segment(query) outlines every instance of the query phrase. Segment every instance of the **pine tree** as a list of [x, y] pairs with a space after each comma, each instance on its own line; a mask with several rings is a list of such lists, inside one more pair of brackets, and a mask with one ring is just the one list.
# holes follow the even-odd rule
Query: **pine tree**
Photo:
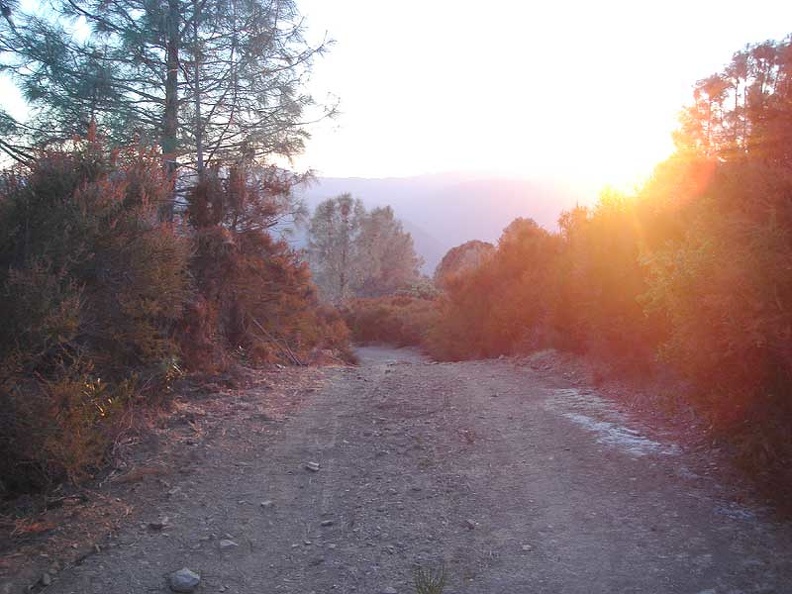
[[12, 20], [0, 21], [0, 70], [12, 73], [36, 114], [25, 129], [30, 140], [40, 142], [64, 141], [85, 133], [92, 121], [118, 145], [138, 139], [145, 144], [160, 143], [164, 156], [172, 165], [188, 165], [200, 172], [214, 160], [264, 160], [273, 156], [291, 157], [301, 151], [305, 138], [304, 117], [316, 104], [304, 88], [313, 58], [325, 50], [326, 44], [311, 46], [305, 41], [301, 18], [293, 0], [165, 0], [157, 3], [146, 0], [55, 0], [51, 8], [35, 14], [15, 11]]

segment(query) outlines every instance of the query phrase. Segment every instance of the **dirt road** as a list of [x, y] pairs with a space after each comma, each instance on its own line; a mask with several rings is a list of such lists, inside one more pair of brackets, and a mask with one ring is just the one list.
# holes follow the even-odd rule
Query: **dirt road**
[[[166, 575], [185, 566], [202, 574], [198, 592], [246, 593], [413, 593], [411, 568], [447, 566], [447, 593], [642, 593], [719, 594], [792, 592], [792, 529], [773, 520], [763, 511], [730, 503], [724, 490], [681, 449], [643, 430], [592, 391], [556, 375], [506, 360], [433, 365], [412, 352], [370, 348], [362, 350], [362, 367], [305, 371], [314, 375], [305, 405], [288, 420], [274, 422], [265, 415], [248, 414], [244, 420], [230, 420], [223, 447], [208, 445], [188, 472], [169, 478], [169, 492], [80, 566], [59, 573], [46, 593], [167, 592]], [[166, 518], [163, 526], [146, 522]], [[273, 431], [257, 431], [269, 423]]]

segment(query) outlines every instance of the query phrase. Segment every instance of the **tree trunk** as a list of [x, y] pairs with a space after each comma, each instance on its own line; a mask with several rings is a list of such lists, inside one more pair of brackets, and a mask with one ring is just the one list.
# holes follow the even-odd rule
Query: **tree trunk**
[[[164, 116], [162, 140], [161, 140], [163, 155], [164, 166], [170, 178], [174, 175], [177, 166], [178, 132], [178, 79], [180, 39], [179, 34], [180, 12], [179, 0], [168, 0], [168, 13], [166, 51], [165, 111]], [[161, 215], [164, 220], [172, 220], [174, 212], [174, 195], [171, 193], [171, 198], [162, 208]]]
[[195, 45], [193, 58], [194, 62], [195, 123], [196, 157], [196, 168], [199, 180], [202, 179], [204, 167], [203, 126], [201, 119], [201, 74], [200, 67], [203, 56], [202, 49], [199, 45], [198, 18], [198, 10], [197, 2], [194, 0], [193, 5], [194, 18], [193, 19], [193, 41]]

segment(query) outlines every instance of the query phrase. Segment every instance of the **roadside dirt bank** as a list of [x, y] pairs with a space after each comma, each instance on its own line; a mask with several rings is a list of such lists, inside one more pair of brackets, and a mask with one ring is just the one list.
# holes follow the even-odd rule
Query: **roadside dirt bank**
[[[44, 548], [29, 548], [25, 555], [36, 558], [27, 575], [12, 574], [14, 552], [6, 554], [3, 592], [17, 592], [46, 570], [49, 593], [168, 592], [167, 574], [186, 566], [202, 575], [197, 592], [249, 593], [412, 592], [412, 568], [446, 566], [448, 577], [447, 593], [665, 593], [720, 594], [792, 592], [792, 526], [774, 519], [767, 509], [735, 499], [736, 489], [719, 481], [700, 455], [637, 422], [629, 413], [577, 378], [539, 362], [507, 360], [435, 364], [408, 350], [365, 348], [360, 367], [293, 370], [256, 375], [246, 387], [179, 404], [170, 425], [163, 429], [156, 459], [136, 463], [100, 487], [85, 503], [64, 503], [60, 509], [75, 509], [74, 518], [52, 529], [65, 544], [87, 550], [79, 565], [64, 567]], [[78, 513], [92, 503], [102, 511], [94, 521], [114, 525], [109, 536], [88, 535], [89, 517]], [[126, 480], [137, 469], [149, 470]]]

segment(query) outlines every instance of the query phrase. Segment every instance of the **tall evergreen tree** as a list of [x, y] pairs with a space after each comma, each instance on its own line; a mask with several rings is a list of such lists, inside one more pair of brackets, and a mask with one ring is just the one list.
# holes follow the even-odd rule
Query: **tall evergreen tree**
[[51, 6], [34, 14], [15, 10], [12, 20], [0, 21], [0, 70], [13, 74], [35, 113], [27, 128], [30, 138], [39, 142], [66, 141], [76, 134], [84, 135], [92, 120], [118, 144], [137, 139], [161, 145], [166, 160], [202, 171], [211, 160], [263, 160], [273, 156], [291, 157], [301, 151], [306, 134], [304, 126], [305, 111], [316, 104], [304, 88], [313, 58], [324, 51], [326, 45], [311, 46], [305, 41], [301, 18], [293, 0], [54, 0]]

